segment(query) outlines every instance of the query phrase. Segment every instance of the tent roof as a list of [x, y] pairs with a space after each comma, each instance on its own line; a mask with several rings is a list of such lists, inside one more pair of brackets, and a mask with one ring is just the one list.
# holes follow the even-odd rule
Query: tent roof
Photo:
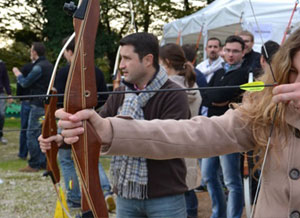
[[[255, 20], [251, 8], [250, 0], [217, 0], [195, 13], [167, 24], [164, 27], [164, 42], [175, 42], [180, 33], [181, 39], [181, 43], [196, 43], [199, 36], [199, 32], [202, 32], [202, 35], [206, 35], [219, 37], [223, 41], [227, 36], [243, 29], [246, 29], [253, 33], [256, 27]], [[251, 0], [256, 18], [261, 29], [268, 27], [268, 28], [272, 33], [269, 37], [276, 41], [280, 41], [290, 18], [291, 14], [295, 4], [295, 0]], [[300, 22], [300, 15], [299, 11], [296, 11], [292, 23], [294, 26]], [[203, 38], [201, 42], [203, 44]]]

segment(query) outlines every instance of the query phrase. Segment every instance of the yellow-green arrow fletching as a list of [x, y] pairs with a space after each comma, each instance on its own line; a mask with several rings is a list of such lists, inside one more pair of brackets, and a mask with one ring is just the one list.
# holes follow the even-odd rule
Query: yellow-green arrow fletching
[[264, 82], [260, 81], [256, 81], [254, 82], [248, 83], [241, 85], [240, 84], [240, 88], [243, 90], [250, 91], [262, 91], [264, 88], [265, 87]]

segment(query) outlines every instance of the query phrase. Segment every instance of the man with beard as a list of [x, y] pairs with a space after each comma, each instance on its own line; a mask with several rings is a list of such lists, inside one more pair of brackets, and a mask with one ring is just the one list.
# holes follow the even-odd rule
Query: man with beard
[[[210, 80], [213, 76], [215, 72], [221, 68], [222, 68], [222, 64], [224, 61], [222, 57], [220, 55], [222, 49], [221, 40], [215, 37], [212, 37], [208, 39], [207, 44], [205, 49], [207, 54], [208, 58], [197, 65], [195, 69], [196, 73], [196, 77], [199, 78], [197, 71], [200, 71], [205, 77], [207, 84], [208, 84]], [[206, 191], [206, 185], [202, 178], [200, 186], [195, 189], [196, 192]], [[208, 109], [206, 106], [202, 105], [199, 109], [199, 115], [202, 115], [207, 116]], [[202, 168], [203, 160], [199, 158], [199, 162], [200, 168]], [[202, 95], [202, 91], [200, 91], [201, 93]], [[199, 83], [198, 86], [200, 86]], [[206, 165], [205, 162], [204, 165]], [[202, 174], [202, 169], [201, 172]]]
[[208, 59], [207, 59], [203, 61], [195, 67], [199, 70], [199, 71], [205, 75], [207, 82], [209, 82], [213, 75], [218, 69], [222, 68], [222, 63], [225, 61], [219, 55], [219, 53], [221, 49], [221, 42], [218, 38], [214, 37], [212, 37], [208, 39], [207, 44], [205, 49], [207, 53]]

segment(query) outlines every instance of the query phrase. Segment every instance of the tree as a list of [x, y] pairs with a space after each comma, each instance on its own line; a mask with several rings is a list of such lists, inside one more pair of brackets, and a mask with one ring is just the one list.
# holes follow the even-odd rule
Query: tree
[[[18, 42], [22, 42], [26, 45], [31, 44], [32, 39], [44, 41], [47, 45], [48, 55], [53, 62], [62, 46], [61, 43], [62, 39], [70, 35], [73, 31], [72, 18], [65, 14], [62, 9], [64, 1], [58, 0], [53, 0], [49, 1], [45, 0], [24, 0], [20, 1], [8, 0], [0, 0], [0, 7], [5, 8], [8, 12], [6, 16], [0, 11], [0, 35], [12, 38]], [[130, 14], [131, 10], [128, 4], [128, 0], [99, 0], [101, 6], [99, 27], [95, 51], [95, 57], [99, 59], [104, 59], [109, 61], [109, 65], [110, 71], [112, 71], [115, 59], [115, 55], [118, 47], [118, 42], [127, 32], [129, 28], [131, 18]], [[135, 30], [148, 32], [150, 31], [157, 35], [161, 34], [163, 24], [173, 19], [179, 18], [194, 12], [201, 8], [192, 6], [191, 0], [174, 1], [172, 0], [131, 0], [133, 6], [132, 9], [135, 15]], [[16, 31], [7, 25], [9, 20], [13, 18], [17, 21], [22, 24], [23, 30]], [[21, 6], [25, 6], [25, 11], [18, 10]], [[104, 63], [99, 60], [98, 62]]]
[[[21, 23], [23, 26], [23, 28], [26, 28], [36, 34], [38, 38], [42, 38], [41, 32], [43, 28], [43, 26], [46, 21], [41, 3], [41, 0], [22, 0], [18, 1], [10, 0], [0, 0], [0, 5], [1, 9], [0, 14], [0, 36], [8, 37], [13, 38], [15, 37], [16, 26]], [[20, 27], [16, 28], [20, 30]]]

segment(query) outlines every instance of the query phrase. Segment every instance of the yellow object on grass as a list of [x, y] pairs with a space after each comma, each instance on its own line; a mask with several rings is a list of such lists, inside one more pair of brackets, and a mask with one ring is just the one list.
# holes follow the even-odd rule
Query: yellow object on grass
[[[54, 213], [54, 218], [68, 218], [68, 216], [65, 212], [64, 210], [64, 209], [68, 212], [69, 212], [69, 211], [64, 193], [61, 187], [59, 187], [59, 190], [60, 200], [58, 199], [56, 204], [55, 215]], [[63, 204], [63, 207], [62, 206], [61, 203]], [[63, 209], [63, 208], [64, 207], [65, 208]]]

